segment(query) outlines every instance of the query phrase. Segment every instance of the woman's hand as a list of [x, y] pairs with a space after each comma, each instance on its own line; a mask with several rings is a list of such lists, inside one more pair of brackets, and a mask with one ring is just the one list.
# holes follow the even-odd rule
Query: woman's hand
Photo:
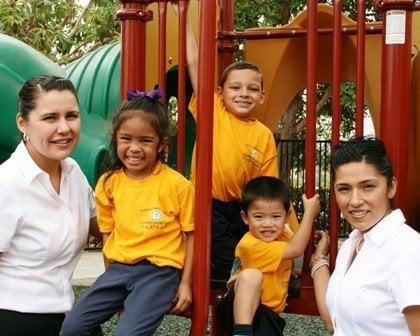
[[[325, 264], [325, 260], [327, 260], [327, 256], [329, 252], [329, 238], [328, 234], [324, 231], [315, 231], [314, 239], [316, 246], [314, 253], [311, 256], [311, 269], [312, 267], [311, 276], [313, 277], [315, 294], [318, 310], [322, 319], [323, 319], [328, 330], [330, 334], [333, 334], [333, 325], [331, 321], [328, 309], [326, 303], [326, 296], [327, 288], [330, 277], [330, 272], [328, 267], [326, 267], [329, 263]], [[312, 268], [314, 263], [317, 265], [315, 270]]]
[[329, 236], [325, 231], [319, 230], [315, 232], [314, 238], [316, 247], [314, 252], [311, 256], [311, 265], [315, 258], [319, 258], [321, 256], [327, 256], [329, 252], [329, 244], [330, 244], [329, 240]]

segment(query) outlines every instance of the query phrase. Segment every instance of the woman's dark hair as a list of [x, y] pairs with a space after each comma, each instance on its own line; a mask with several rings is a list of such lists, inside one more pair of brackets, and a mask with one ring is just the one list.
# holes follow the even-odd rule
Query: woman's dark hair
[[74, 94], [78, 102], [77, 93], [71, 81], [67, 79], [61, 77], [50, 75], [40, 75], [33, 78], [25, 82], [19, 92], [18, 97], [18, 112], [22, 117], [23, 119], [27, 120], [30, 113], [32, 111], [35, 109], [40, 93], [47, 92], [55, 90], [60, 91], [69, 91]]
[[[123, 122], [131, 118], [136, 117], [145, 118], [155, 130], [159, 137], [160, 142], [169, 137], [169, 125], [166, 107], [160, 103], [157, 99], [153, 99], [147, 96], [124, 101], [120, 104], [115, 113], [112, 120], [111, 137], [109, 149], [110, 152], [108, 157], [104, 163], [103, 172], [110, 172], [106, 177], [105, 181], [117, 170], [124, 166], [117, 154], [117, 133]], [[166, 159], [167, 149], [158, 153], [157, 159], [163, 163]]]
[[392, 185], [394, 174], [391, 162], [387, 155], [385, 147], [382, 141], [373, 137], [355, 137], [349, 140], [341, 142], [335, 147], [331, 157], [331, 165], [333, 181], [335, 181], [337, 169], [342, 165], [354, 162], [365, 162], [372, 165], [386, 178], [388, 186]]
[[281, 180], [277, 178], [269, 176], [260, 176], [250, 180], [245, 186], [242, 195], [242, 210], [246, 213], [253, 202], [258, 200], [275, 201], [281, 201], [287, 213], [289, 211], [291, 202], [291, 195], [289, 187]]

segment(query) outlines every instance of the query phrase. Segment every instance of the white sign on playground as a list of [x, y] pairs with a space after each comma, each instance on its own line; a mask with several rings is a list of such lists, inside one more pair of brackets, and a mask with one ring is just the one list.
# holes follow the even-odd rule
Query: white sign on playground
[[391, 10], [386, 12], [386, 31], [385, 44], [405, 44], [405, 34], [406, 16], [406, 12], [403, 10]]

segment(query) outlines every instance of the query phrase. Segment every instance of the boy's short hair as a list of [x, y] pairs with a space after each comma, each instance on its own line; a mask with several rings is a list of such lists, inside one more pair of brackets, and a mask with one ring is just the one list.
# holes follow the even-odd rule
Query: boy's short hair
[[259, 67], [254, 63], [246, 61], [238, 61], [233, 63], [226, 67], [222, 73], [220, 80], [220, 87], [224, 88], [223, 87], [229, 75], [232, 71], [238, 70], [242, 70], [247, 69], [252, 70], [259, 74], [261, 78], [261, 88], [263, 88], [263, 78], [262, 73]]
[[281, 201], [287, 213], [289, 211], [291, 203], [291, 193], [289, 188], [283, 181], [278, 178], [273, 177], [269, 176], [260, 176], [250, 180], [247, 184], [246, 184], [242, 193], [242, 210], [246, 213], [253, 202], [258, 200], [277, 201]]

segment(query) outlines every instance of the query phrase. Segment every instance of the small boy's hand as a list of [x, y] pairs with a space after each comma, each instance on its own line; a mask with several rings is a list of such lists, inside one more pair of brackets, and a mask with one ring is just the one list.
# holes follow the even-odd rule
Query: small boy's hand
[[178, 288], [177, 293], [172, 303], [176, 305], [175, 306], [170, 312], [172, 314], [179, 314], [186, 310], [191, 304], [192, 302], [192, 291], [190, 283], [185, 282], [181, 282]]
[[320, 210], [320, 207], [319, 194], [315, 194], [312, 198], [308, 199], [304, 193], [302, 196], [302, 198], [304, 207], [304, 211], [305, 213], [309, 213], [314, 217], [315, 217], [319, 214]]
[[319, 230], [315, 232], [314, 237], [314, 241], [316, 246], [315, 250], [311, 257], [311, 261], [317, 257], [322, 256], [327, 256], [329, 252], [329, 236], [325, 231]]

